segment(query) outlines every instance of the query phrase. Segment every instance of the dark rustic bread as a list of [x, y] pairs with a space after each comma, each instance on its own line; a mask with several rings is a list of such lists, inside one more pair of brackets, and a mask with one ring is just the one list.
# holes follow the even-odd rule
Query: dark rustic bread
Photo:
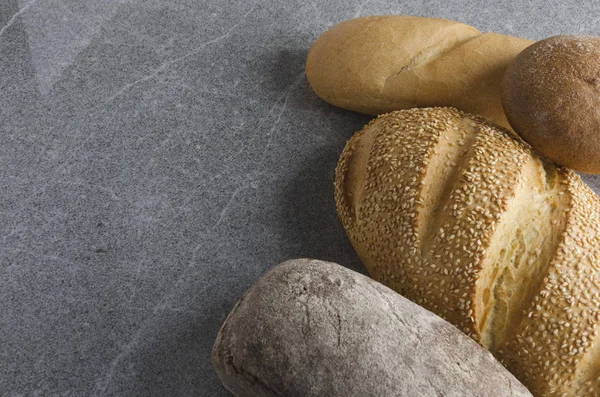
[[600, 173], [600, 38], [589, 36], [556, 36], [537, 42], [519, 54], [508, 68], [502, 83], [502, 103], [509, 122], [513, 129], [536, 150], [557, 163], [585, 173]]
[[488, 353], [450, 324], [371, 279], [333, 263], [304, 259], [298, 259], [278, 265], [261, 278], [239, 301], [220, 329], [213, 352], [213, 362], [225, 386], [238, 397], [312, 397], [361, 397], [365, 396], [388, 397], [487, 397], [532, 396], [525, 388]]
[[341, 155], [336, 172], [335, 195], [339, 215], [358, 254], [374, 278], [453, 323], [493, 353], [537, 396], [600, 396], [600, 345], [598, 339], [600, 320], [600, 200], [573, 171], [558, 167], [533, 153], [528, 145], [510, 135], [507, 130], [451, 108], [430, 108], [399, 111], [380, 116], [351, 138]]

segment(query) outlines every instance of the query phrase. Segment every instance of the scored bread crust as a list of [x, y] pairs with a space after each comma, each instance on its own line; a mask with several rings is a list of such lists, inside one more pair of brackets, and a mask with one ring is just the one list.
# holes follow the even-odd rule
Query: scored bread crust
[[597, 395], [600, 390], [600, 348], [598, 340], [598, 325], [600, 321], [600, 200], [573, 171], [557, 167], [536, 155], [526, 143], [512, 137], [508, 131], [479, 117], [466, 114], [452, 108], [427, 108], [397, 111], [378, 117], [350, 139], [341, 156], [336, 170], [335, 195], [338, 213], [352, 243], [372, 277], [450, 321], [493, 353], [537, 396], [562, 396]]
[[346, 21], [334, 26], [320, 36], [309, 51], [306, 64], [306, 74], [311, 87], [322, 99], [336, 106], [363, 113], [374, 115], [400, 109], [435, 106], [452, 106], [462, 110], [482, 115], [505, 127], [510, 128], [503, 111], [501, 100], [501, 83], [504, 72], [517, 54], [534, 42], [526, 39], [493, 33], [482, 33], [474, 27], [454, 21], [444, 19], [397, 15], [363, 17]]

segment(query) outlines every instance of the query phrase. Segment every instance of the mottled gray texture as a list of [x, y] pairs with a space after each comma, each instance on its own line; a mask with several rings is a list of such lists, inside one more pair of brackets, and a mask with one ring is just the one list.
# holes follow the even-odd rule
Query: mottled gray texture
[[[330, 107], [312, 94], [302, 71], [309, 45], [329, 26], [358, 15], [400, 13], [456, 19], [489, 30], [537, 39], [558, 33], [600, 34], [600, 3], [593, 1], [428, 1], [338, 0], [323, 2], [292, 0], [223, 1], [219, 0], [1, 0], [0, 5], [0, 219], [0, 396], [227, 396], [210, 362], [210, 351], [218, 329], [239, 296], [273, 264], [289, 258], [303, 256], [335, 261], [356, 269], [361, 268], [336, 217], [333, 199], [333, 169], [345, 142], [369, 118]], [[586, 181], [599, 185], [600, 178], [588, 177]]]
[[372, 279], [334, 263], [307, 259], [298, 259], [285, 262], [273, 268], [246, 292], [229, 315], [218, 334], [213, 353], [213, 362], [225, 386], [238, 397], [441, 397], [531, 397], [529, 391], [494, 358], [474, 341], [449, 323]]

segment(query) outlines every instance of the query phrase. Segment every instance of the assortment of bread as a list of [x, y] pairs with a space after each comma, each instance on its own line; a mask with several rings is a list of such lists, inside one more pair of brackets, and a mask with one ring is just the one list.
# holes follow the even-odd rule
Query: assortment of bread
[[[556, 36], [539, 42], [480, 31], [470, 26], [444, 19], [398, 16], [356, 18], [333, 27], [318, 38], [307, 58], [306, 75], [316, 94], [333, 105], [378, 116], [348, 141], [336, 167], [335, 198], [339, 218], [373, 281], [327, 262], [300, 260], [275, 267], [240, 300], [221, 329], [212, 358], [225, 385], [237, 396], [339, 395], [420, 396], [506, 396], [529, 395], [523, 386], [450, 327], [449, 322], [484, 347], [537, 397], [600, 396], [600, 199], [574, 172], [600, 173], [600, 73], [600, 37]], [[423, 307], [404, 301], [400, 294]]]
[[573, 171], [559, 167], [533, 153], [529, 146], [513, 137], [505, 130], [479, 117], [462, 113], [452, 108], [406, 109], [383, 115], [373, 121], [347, 143], [336, 170], [335, 195], [339, 215], [353, 245], [372, 277], [451, 322], [492, 352], [537, 396], [579, 396], [600, 394], [600, 384], [592, 369], [598, 365], [596, 340], [600, 327], [600, 200]]

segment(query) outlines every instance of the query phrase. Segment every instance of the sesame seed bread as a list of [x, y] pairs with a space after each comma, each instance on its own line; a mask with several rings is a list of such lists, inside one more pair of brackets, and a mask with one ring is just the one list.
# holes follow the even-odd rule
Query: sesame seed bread
[[343, 22], [331, 28], [320, 36], [309, 52], [306, 65], [307, 78], [314, 91], [324, 100], [336, 106], [363, 113], [374, 115], [400, 109], [435, 106], [452, 106], [462, 110], [482, 115], [503, 126], [509, 128], [501, 103], [501, 80], [506, 69], [515, 56], [534, 42], [526, 39], [492, 33], [483, 34], [472, 26], [445, 19], [395, 15], [364, 17]]
[[353, 245], [372, 277], [451, 322], [493, 353], [537, 396], [583, 396], [600, 395], [600, 346], [598, 340], [600, 315], [600, 200], [572, 170], [558, 167], [534, 153], [527, 144], [480, 117], [466, 114], [452, 108], [427, 108], [397, 111], [378, 117], [350, 139], [341, 156], [336, 170], [335, 197], [339, 216]]

